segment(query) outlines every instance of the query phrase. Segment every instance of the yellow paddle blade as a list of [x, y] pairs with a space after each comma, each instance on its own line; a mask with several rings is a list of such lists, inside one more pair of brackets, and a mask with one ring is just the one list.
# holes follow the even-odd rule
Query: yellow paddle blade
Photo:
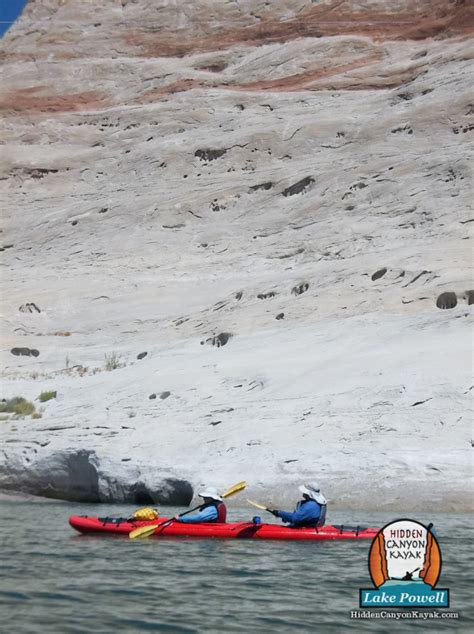
[[154, 524], [156, 525], [151, 525], [140, 527], [134, 530], [129, 533], [129, 539], [133, 539], [141, 537], [143, 538], [148, 537], [154, 533], [159, 524]]
[[243, 481], [238, 483], [232, 487], [222, 494], [222, 497], [225, 498], [229, 497], [241, 491], [246, 488], [247, 484], [245, 481]]
[[247, 502], [255, 507], [260, 509], [263, 510], [268, 510], [267, 507], [264, 506], [260, 504], [255, 502], [248, 499], [247, 498]]

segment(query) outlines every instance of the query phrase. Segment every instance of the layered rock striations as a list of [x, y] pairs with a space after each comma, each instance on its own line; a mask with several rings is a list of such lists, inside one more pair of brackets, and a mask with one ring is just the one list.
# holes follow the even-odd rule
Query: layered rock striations
[[[242, 479], [275, 503], [295, 497], [294, 485], [304, 479], [317, 479], [334, 506], [360, 508], [465, 510], [472, 507], [471, 373], [472, 282], [472, 168], [470, 164], [474, 108], [471, 89], [473, 12], [469, 1], [200, 1], [104, 0], [30, 0], [21, 18], [1, 41], [3, 76], [0, 98], [2, 121], [1, 170], [2, 398], [22, 396], [34, 402], [41, 418], [5, 416], [0, 425], [0, 487], [74, 500], [186, 503], [202, 482], [225, 488]], [[39, 393], [54, 390], [57, 397], [39, 403]]]

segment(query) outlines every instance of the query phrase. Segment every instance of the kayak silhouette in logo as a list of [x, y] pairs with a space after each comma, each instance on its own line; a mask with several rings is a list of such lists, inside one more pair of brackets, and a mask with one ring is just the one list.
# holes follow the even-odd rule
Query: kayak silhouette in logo
[[420, 570], [420, 568], [416, 568], [415, 570], [411, 572], [407, 571], [404, 576], [404, 577], [401, 578], [401, 580], [406, 581], [412, 581], [413, 579], [413, 574], [419, 570]]

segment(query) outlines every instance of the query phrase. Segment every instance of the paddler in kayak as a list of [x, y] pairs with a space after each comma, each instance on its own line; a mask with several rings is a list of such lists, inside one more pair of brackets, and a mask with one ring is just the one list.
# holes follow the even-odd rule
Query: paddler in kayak
[[198, 512], [194, 514], [180, 517], [176, 516], [174, 519], [179, 522], [184, 523], [201, 523], [205, 522], [224, 523], [226, 522], [226, 506], [222, 498], [214, 487], [209, 487], [197, 493], [199, 496], [203, 498], [203, 503], [199, 508]]
[[278, 510], [269, 510], [273, 515], [280, 518], [283, 522], [288, 523], [290, 527], [318, 527], [323, 526], [325, 522], [327, 501], [320, 491], [320, 486], [316, 483], [312, 483], [299, 486], [298, 489], [303, 495], [303, 499], [297, 503], [295, 510], [293, 512], [289, 512]]

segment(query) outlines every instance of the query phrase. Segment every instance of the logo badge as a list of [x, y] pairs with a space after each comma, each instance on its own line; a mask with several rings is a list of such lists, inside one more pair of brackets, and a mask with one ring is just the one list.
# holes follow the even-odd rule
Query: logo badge
[[414, 520], [403, 519], [390, 522], [378, 532], [372, 543], [369, 554], [369, 571], [375, 589], [360, 589], [360, 607], [449, 607], [449, 589], [435, 589], [440, 575], [442, 562], [440, 548], [432, 529], [432, 524], [426, 526]]

